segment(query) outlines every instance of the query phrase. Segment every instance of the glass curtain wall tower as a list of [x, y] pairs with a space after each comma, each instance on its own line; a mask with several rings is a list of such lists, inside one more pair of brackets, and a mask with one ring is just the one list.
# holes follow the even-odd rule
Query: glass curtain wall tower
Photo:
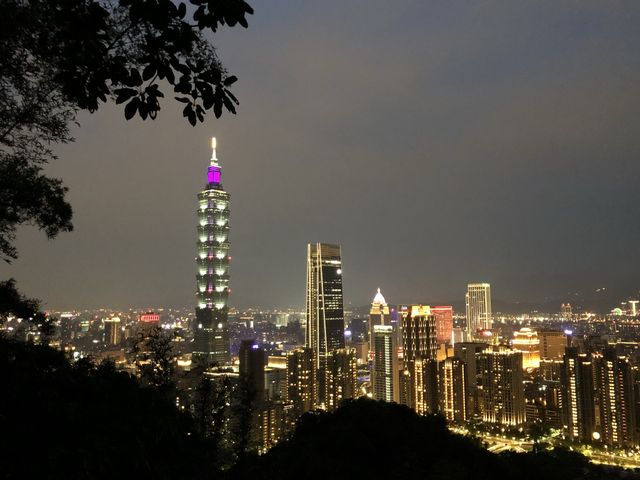
[[491, 289], [489, 283], [475, 283], [473, 284], [468, 284], [468, 289], [466, 295], [466, 312], [467, 332], [468, 338], [475, 338], [480, 330], [490, 330], [492, 326]]
[[334, 349], [344, 348], [344, 325], [341, 250], [341, 246], [335, 245], [319, 243], [315, 244], [308, 244], [307, 261], [306, 306], [307, 323], [306, 336], [306, 345], [314, 350], [316, 357], [317, 364], [320, 365], [320, 357]]
[[216, 137], [211, 139], [212, 155], [207, 174], [207, 186], [198, 195], [199, 204], [198, 213], [199, 223], [198, 227], [197, 288], [197, 297], [198, 303], [194, 328], [193, 362], [199, 366], [226, 365], [230, 364], [228, 317], [229, 273], [229, 211], [230, 194], [224, 191], [221, 181], [221, 169], [216, 154]]
[[325, 401], [325, 382], [326, 358], [330, 351], [345, 348], [344, 333], [343, 294], [342, 277], [341, 247], [338, 245], [318, 243], [307, 245], [306, 315], [306, 323], [305, 342], [307, 347], [312, 349], [315, 359], [315, 364], [319, 370], [318, 375], [319, 386], [318, 391], [318, 404], [323, 405]]

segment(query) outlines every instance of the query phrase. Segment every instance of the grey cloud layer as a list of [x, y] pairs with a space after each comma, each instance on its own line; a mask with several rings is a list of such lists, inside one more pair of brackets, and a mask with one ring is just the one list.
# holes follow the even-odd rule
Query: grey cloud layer
[[239, 78], [240, 113], [193, 129], [184, 123], [177, 108], [168, 104], [156, 123], [125, 122], [119, 110], [108, 106], [96, 115], [82, 117], [76, 143], [60, 150], [61, 159], [51, 170], [65, 179], [76, 211], [76, 231], [47, 243], [39, 233], [23, 229], [20, 240], [22, 258], [8, 269], [30, 294], [41, 296], [52, 308], [69, 306], [187, 304], [193, 303], [196, 193], [203, 185], [209, 135], [218, 136], [224, 184], [232, 196], [232, 302], [239, 305], [303, 304], [305, 242], [328, 241], [343, 243], [346, 299], [356, 305], [368, 302], [379, 285], [389, 300], [446, 301], [462, 297], [466, 281], [491, 280], [496, 297], [534, 299], [603, 283], [637, 290], [640, 286], [637, 206], [640, 202], [640, 82], [640, 6], [635, 2], [506, 2], [255, 2], [256, 14], [248, 31], [227, 30], [217, 39], [224, 62]]

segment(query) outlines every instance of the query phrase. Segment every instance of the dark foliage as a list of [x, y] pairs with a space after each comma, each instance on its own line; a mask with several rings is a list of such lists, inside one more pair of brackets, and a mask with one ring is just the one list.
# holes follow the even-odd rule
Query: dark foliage
[[175, 100], [183, 104], [183, 115], [192, 126], [202, 121], [209, 110], [218, 118], [224, 110], [234, 113], [239, 102], [229, 88], [238, 78], [228, 74], [218, 59], [215, 48], [205, 36], [223, 26], [248, 25], [246, 17], [254, 11], [244, 0], [190, 0], [191, 7], [169, 0], [2, 0], [0, 4], [0, 258], [8, 262], [18, 257], [14, 244], [16, 227], [25, 224], [37, 225], [51, 239], [61, 231], [71, 231], [72, 209], [65, 199], [66, 190], [60, 180], [43, 175], [43, 165], [56, 158], [51, 146], [72, 141], [69, 128], [79, 110], [96, 111], [101, 104], [111, 100], [124, 105], [124, 118], [154, 119], [160, 110], [165, 86], [173, 91]]
[[165, 331], [160, 326], [155, 326], [140, 332], [139, 331], [132, 344], [129, 354], [132, 358], [138, 370], [141, 380], [144, 385], [150, 386], [167, 393], [175, 395], [175, 386], [172, 378], [175, 367], [175, 360], [173, 354], [172, 339], [173, 335]]
[[41, 478], [46, 479], [99, 479], [130, 478], [147, 479], [212, 478], [212, 467], [209, 460], [210, 447], [194, 431], [189, 417], [179, 413], [172, 402], [152, 389], [141, 387], [135, 379], [125, 373], [116, 371], [112, 364], [106, 363], [97, 367], [86, 361], [71, 366], [61, 353], [50, 348], [0, 339], [0, 377], [2, 384], [0, 399], [0, 478], [11, 479]]
[[7, 317], [11, 316], [28, 320], [37, 327], [41, 335], [41, 338], [44, 344], [52, 337], [55, 332], [55, 326], [53, 320], [40, 311], [40, 304], [38, 300], [28, 298], [21, 294], [16, 288], [14, 279], [10, 279], [6, 281], [0, 281], [0, 323], [4, 321]]
[[302, 417], [291, 440], [279, 444], [263, 456], [255, 457], [236, 468], [232, 473], [232, 478], [275, 479], [323, 478], [342, 479], [365, 478], [370, 479], [425, 479], [460, 480], [464, 479], [565, 480], [586, 478], [599, 479], [611, 478], [611, 470], [590, 464], [580, 455], [560, 450], [535, 454], [512, 454], [501, 456], [491, 454], [471, 439], [451, 433], [441, 418], [436, 416], [419, 416], [407, 407], [364, 399], [347, 402], [334, 413], [311, 413]]
[[65, 198], [67, 190], [60, 180], [43, 175], [43, 166], [56, 158], [52, 146], [73, 141], [69, 130], [79, 110], [96, 111], [101, 104], [111, 100], [124, 105], [124, 118], [154, 119], [160, 110], [165, 86], [173, 91], [175, 100], [184, 105], [182, 114], [191, 125], [204, 121], [205, 114], [211, 110], [218, 119], [224, 110], [234, 113], [239, 102], [229, 88], [238, 78], [228, 74], [220, 62], [213, 44], [205, 37], [223, 26], [249, 26], [246, 17], [254, 11], [244, 0], [190, 0], [191, 6], [171, 0], [1, 0], [0, 5], [0, 259], [9, 262], [18, 257], [15, 241], [17, 228], [22, 225], [35, 225], [51, 239], [63, 231], [72, 231], [72, 210]]
[[72, 227], [71, 222], [72, 210], [69, 204], [63, 199], [67, 190], [58, 179], [49, 178], [42, 174], [42, 170], [39, 165], [31, 164], [16, 157], [0, 152], [0, 257], [7, 261], [17, 258], [17, 252], [14, 245], [16, 226], [26, 223], [36, 224], [49, 238], [53, 238], [61, 231], [70, 231]]

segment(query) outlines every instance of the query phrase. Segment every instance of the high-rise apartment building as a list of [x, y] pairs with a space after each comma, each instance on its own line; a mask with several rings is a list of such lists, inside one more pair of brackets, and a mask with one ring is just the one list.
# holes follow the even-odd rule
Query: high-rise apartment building
[[438, 361], [434, 358], [421, 357], [414, 360], [409, 371], [411, 380], [412, 406], [416, 413], [423, 415], [438, 413], [439, 409], [438, 374]]
[[453, 306], [436, 306], [431, 308], [431, 313], [435, 316], [436, 322], [436, 336], [438, 344], [445, 343], [452, 344], [453, 342], [452, 338], [453, 324]]
[[389, 325], [373, 325], [372, 349], [373, 351], [373, 365], [371, 375], [373, 398], [377, 400], [383, 400], [389, 402], [399, 402], [399, 371], [397, 348], [397, 338], [393, 326]]
[[522, 362], [522, 353], [499, 347], [487, 349], [476, 355], [478, 382], [477, 386], [481, 412], [483, 421], [487, 423], [492, 423], [510, 426], [518, 426], [525, 423], [525, 407]]
[[634, 393], [634, 374], [631, 364], [626, 356], [617, 356], [614, 348], [606, 348], [602, 354], [594, 354], [593, 359], [599, 403], [600, 427], [600, 435], [603, 443], [607, 445], [622, 448], [638, 447], [639, 436], [636, 425], [636, 401]]
[[465, 300], [466, 310], [467, 334], [469, 338], [476, 338], [479, 331], [492, 329], [492, 318], [491, 295], [490, 284], [486, 283], [473, 283], [468, 285]]
[[299, 416], [315, 408], [317, 397], [317, 384], [316, 380], [317, 372], [317, 366], [315, 362], [315, 355], [312, 349], [306, 347], [295, 349], [287, 355], [287, 382], [286, 399], [293, 404], [295, 415]]
[[584, 354], [579, 353], [578, 348], [573, 347], [567, 348], [564, 357], [564, 364], [561, 374], [562, 402], [563, 406], [563, 423], [567, 437], [571, 440], [587, 442], [591, 441], [594, 431], [595, 421], [593, 367], [591, 358]]
[[335, 349], [329, 352], [326, 357], [325, 378], [325, 409], [330, 410], [337, 408], [342, 400], [355, 398], [357, 393], [356, 389], [357, 381], [357, 362], [355, 349], [350, 348], [344, 348], [340, 349]]
[[474, 342], [459, 342], [454, 345], [454, 356], [462, 360], [465, 365], [466, 393], [467, 411], [470, 417], [480, 412], [477, 389], [477, 382], [476, 355], [484, 350], [488, 347], [488, 343]]
[[341, 247], [337, 245], [318, 243], [307, 245], [306, 313], [306, 346], [313, 350], [318, 371], [318, 396], [317, 401], [319, 406], [325, 406], [326, 400], [325, 395], [327, 391], [326, 378], [326, 358], [331, 351], [345, 348]]
[[466, 379], [465, 364], [459, 358], [453, 357], [449, 357], [439, 363], [439, 390], [440, 412], [448, 422], [463, 422], [468, 419], [466, 395]]
[[204, 366], [230, 364], [230, 353], [228, 319], [229, 273], [229, 209], [230, 195], [223, 188], [221, 181], [221, 168], [216, 155], [216, 139], [212, 138], [212, 155], [207, 173], [207, 183], [204, 190], [199, 193], [198, 198], [199, 203], [198, 218], [197, 295], [198, 303], [194, 325], [194, 335], [193, 358], [194, 363]]

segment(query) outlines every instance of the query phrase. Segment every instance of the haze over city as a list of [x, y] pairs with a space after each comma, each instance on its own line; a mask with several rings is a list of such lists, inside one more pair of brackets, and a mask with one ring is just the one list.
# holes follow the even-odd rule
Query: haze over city
[[60, 159], [46, 169], [64, 180], [74, 212], [74, 231], [49, 242], [35, 228], [21, 228], [17, 239], [21, 258], [2, 269], [17, 280], [24, 292], [42, 298], [44, 308], [115, 307], [194, 304], [196, 193], [202, 189], [209, 155], [209, 136], [217, 136], [226, 190], [232, 195], [231, 306], [303, 306], [306, 243], [329, 242], [342, 244], [346, 305], [366, 305], [379, 286], [389, 300], [463, 301], [467, 281], [490, 281], [495, 299], [540, 302], [550, 298], [557, 304], [576, 292], [586, 293], [605, 286], [621, 300], [637, 293], [639, 282], [640, 127], [636, 117], [640, 102], [640, 63], [638, 59], [640, 4], [630, 2], [568, 2], [352, 2], [281, 2], [258, 2], [247, 31], [222, 30], [215, 39], [226, 67], [240, 78], [233, 88], [240, 101], [239, 114], [189, 127], [169, 96], [157, 121], [123, 120], [121, 107], [108, 104], [93, 115], [82, 112], [75, 142], [57, 149]]

